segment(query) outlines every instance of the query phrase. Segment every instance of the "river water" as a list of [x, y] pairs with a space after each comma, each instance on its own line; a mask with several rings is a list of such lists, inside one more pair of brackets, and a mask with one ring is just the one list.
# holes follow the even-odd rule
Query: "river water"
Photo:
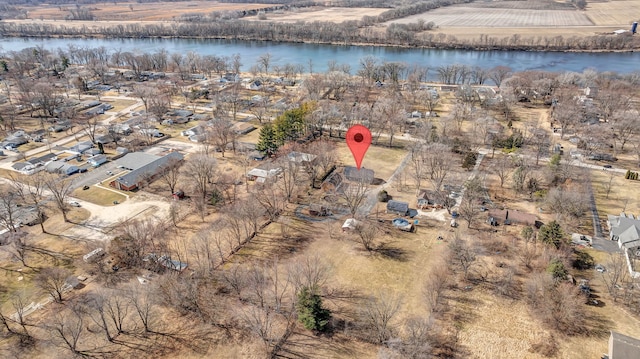
[[0, 41], [0, 53], [19, 50], [39, 45], [49, 50], [64, 49], [71, 45], [82, 47], [94, 48], [103, 46], [112, 50], [118, 49], [135, 53], [154, 52], [162, 48], [171, 53], [175, 52], [185, 54], [190, 51], [205, 55], [229, 56], [240, 53], [244, 71], [255, 64], [259, 56], [269, 52], [272, 56], [271, 65], [302, 64], [308, 72], [310, 59], [314, 73], [326, 71], [330, 61], [349, 65], [353, 74], [359, 67], [359, 60], [367, 56], [374, 56], [381, 61], [396, 61], [411, 65], [416, 64], [434, 69], [444, 65], [458, 64], [491, 68], [499, 65], [508, 66], [515, 71], [533, 70], [581, 72], [586, 69], [592, 68], [600, 72], [609, 71], [621, 73], [631, 73], [640, 69], [640, 53], [574, 53], [552, 52], [501, 51], [446, 50], [365, 46], [349, 46], [229, 40], [201, 39], [112, 39], [4, 38]]

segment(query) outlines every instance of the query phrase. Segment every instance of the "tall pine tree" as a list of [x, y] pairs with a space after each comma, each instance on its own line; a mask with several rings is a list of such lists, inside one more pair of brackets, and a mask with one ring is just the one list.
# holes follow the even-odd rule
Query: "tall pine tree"
[[298, 295], [298, 301], [296, 305], [298, 315], [298, 319], [307, 330], [324, 331], [331, 317], [331, 314], [329, 310], [322, 307], [322, 301], [317, 289], [317, 287], [303, 287]]

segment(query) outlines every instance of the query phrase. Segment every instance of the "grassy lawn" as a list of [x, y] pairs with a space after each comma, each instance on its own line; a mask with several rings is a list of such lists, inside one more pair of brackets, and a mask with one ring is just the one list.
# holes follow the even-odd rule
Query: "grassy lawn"
[[[592, 186], [594, 193], [599, 214], [602, 220], [606, 220], [607, 214], [613, 214], [617, 215], [624, 210], [626, 212], [636, 214], [640, 214], [640, 205], [638, 193], [640, 193], [640, 181], [628, 180], [624, 179], [624, 173], [615, 173], [612, 178], [609, 176], [613, 173], [603, 170], [591, 170]], [[611, 190], [608, 197], [606, 195], [606, 190], [610, 180], [611, 180]]]
[[90, 186], [88, 190], [84, 190], [81, 188], [76, 189], [72, 194], [72, 196], [98, 205], [105, 206], [114, 206], [113, 202], [117, 201], [122, 204], [127, 198], [125, 195], [114, 189], [105, 189], [95, 186]]

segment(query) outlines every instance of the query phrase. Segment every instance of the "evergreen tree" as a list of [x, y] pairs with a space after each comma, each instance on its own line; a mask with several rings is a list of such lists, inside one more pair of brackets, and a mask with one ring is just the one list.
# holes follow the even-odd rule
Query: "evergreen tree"
[[553, 245], [558, 249], [562, 243], [564, 235], [563, 231], [558, 222], [557, 223], [555, 220], [541, 227], [539, 233], [539, 239], [544, 243]]
[[276, 133], [273, 124], [266, 124], [261, 128], [258, 141], [256, 145], [256, 150], [264, 153], [269, 156], [273, 155], [277, 150], [279, 146], [276, 137]]
[[568, 275], [568, 272], [562, 261], [558, 259], [552, 259], [547, 268], [547, 272], [551, 274], [555, 281], [566, 280]]
[[331, 314], [329, 310], [322, 307], [322, 301], [316, 287], [303, 287], [298, 295], [298, 301], [296, 305], [298, 317], [298, 319], [307, 330], [324, 331], [331, 317]]

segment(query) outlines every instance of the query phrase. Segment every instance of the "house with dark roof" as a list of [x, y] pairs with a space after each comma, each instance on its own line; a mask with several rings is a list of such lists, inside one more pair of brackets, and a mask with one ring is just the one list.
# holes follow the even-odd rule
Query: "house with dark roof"
[[343, 173], [345, 178], [350, 181], [358, 182], [362, 182], [367, 184], [371, 184], [374, 179], [374, 171], [369, 169], [363, 168], [358, 169], [352, 166], [345, 166]]
[[409, 211], [409, 203], [394, 200], [390, 200], [387, 202], [386, 211], [387, 213], [391, 213], [396, 214], [401, 216], [405, 216], [408, 215]]
[[162, 157], [139, 152], [127, 153], [124, 157], [117, 160], [118, 165], [122, 168], [130, 170], [130, 172], [111, 181], [109, 185], [120, 190], [131, 191], [140, 188], [146, 183], [149, 183], [156, 179], [165, 168], [183, 160], [183, 155], [178, 152], [172, 152]]

